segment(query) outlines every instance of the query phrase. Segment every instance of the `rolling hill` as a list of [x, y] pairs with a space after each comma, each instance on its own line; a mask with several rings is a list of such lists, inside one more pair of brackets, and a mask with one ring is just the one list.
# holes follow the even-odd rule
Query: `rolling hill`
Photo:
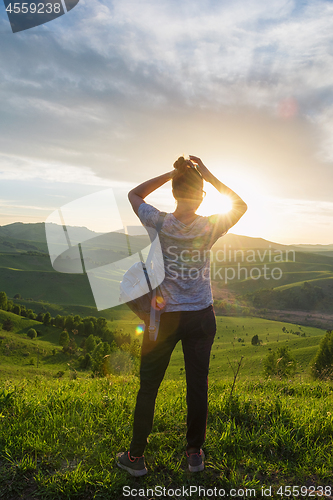
[[[305, 282], [321, 288], [326, 296], [331, 297], [333, 284], [333, 257], [327, 255], [333, 245], [313, 245], [287, 246], [267, 241], [261, 238], [252, 238], [229, 233], [214, 245], [211, 271], [214, 296], [220, 298], [226, 293], [243, 298], [264, 289], [283, 292], [289, 288], [301, 289]], [[64, 254], [57, 258], [62, 262], [63, 269], [68, 264], [68, 273], [62, 273], [55, 271], [51, 264], [45, 236], [45, 227], [43, 223], [31, 224], [15, 223], [0, 227], [0, 291], [5, 291], [10, 298], [19, 293], [27, 301], [44, 302], [74, 309], [84, 307], [98, 312], [86, 273], [72, 274], [70, 266], [72, 262], [71, 257]], [[93, 268], [128, 256], [128, 246], [134, 253], [147, 246], [148, 238], [141, 236], [127, 237], [120, 233], [114, 233], [111, 239], [81, 227], [69, 228], [73, 243], [86, 240], [82, 247], [86, 257], [85, 261]], [[315, 308], [320, 311], [321, 304], [317, 302]], [[327, 311], [327, 299], [326, 304], [321, 310]]]

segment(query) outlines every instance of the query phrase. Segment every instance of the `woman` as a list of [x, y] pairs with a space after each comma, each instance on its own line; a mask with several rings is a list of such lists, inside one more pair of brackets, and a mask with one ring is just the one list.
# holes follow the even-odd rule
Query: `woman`
[[[144, 201], [145, 197], [172, 179], [172, 191], [177, 204], [175, 211], [166, 215], [159, 235], [165, 267], [165, 278], [160, 287], [166, 304], [161, 315], [158, 338], [155, 342], [150, 340], [147, 327], [144, 333], [141, 355], [140, 384], [134, 416], [133, 436], [129, 451], [118, 455], [118, 465], [134, 476], [145, 475], [147, 471], [143, 454], [152, 428], [155, 402], [159, 386], [162, 381], [172, 353], [178, 341], [181, 340], [185, 364], [187, 388], [187, 441], [186, 454], [190, 471], [195, 472], [204, 470], [204, 454], [201, 448], [205, 438], [208, 403], [207, 398], [209, 361], [211, 348], [216, 332], [216, 325], [210, 279], [210, 249], [217, 239], [225, 234], [242, 216], [247, 211], [247, 206], [239, 196], [216, 178], [198, 157], [190, 156], [188, 161], [181, 157], [174, 163], [174, 170], [145, 182], [130, 191], [128, 197], [134, 211], [144, 226], [155, 228], [159, 217], [159, 211]], [[197, 216], [196, 211], [204, 198], [203, 181], [211, 183], [220, 193], [229, 197], [232, 203], [232, 209], [226, 214], [217, 214], [210, 217]]]

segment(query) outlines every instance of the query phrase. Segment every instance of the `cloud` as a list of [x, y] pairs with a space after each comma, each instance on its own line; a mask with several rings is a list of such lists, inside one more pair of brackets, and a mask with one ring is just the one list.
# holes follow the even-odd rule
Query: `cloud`
[[[51, 182], [64, 180], [96, 185], [108, 179], [119, 182], [136, 181], [170, 168], [176, 156], [182, 153], [198, 153], [223, 174], [223, 165], [237, 165], [238, 175], [263, 181], [272, 195], [327, 200], [331, 198], [333, 148], [332, 93], [333, 59], [331, 53], [333, 37], [331, 26], [333, 6], [329, 1], [302, 2], [278, 0], [265, 3], [258, 0], [226, 2], [208, 0], [185, 2], [144, 0], [82, 1], [66, 16], [38, 28], [15, 35], [3, 35], [7, 47], [0, 55], [1, 80], [0, 93], [0, 168], [3, 178], [38, 177]], [[291, 97], [296, 101], [296, 114], [288, 119], [279, 116], [281, 106]]]

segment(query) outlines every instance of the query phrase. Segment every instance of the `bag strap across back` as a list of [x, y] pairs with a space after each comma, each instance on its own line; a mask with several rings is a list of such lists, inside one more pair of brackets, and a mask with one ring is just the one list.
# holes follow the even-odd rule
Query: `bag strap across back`
[[[159, 324], [160, 321], [161, 309], [157, 309], [153, 306], [151, 306], [150, 313], [150, 322], [148, 330], [149, 332], [149, 336], [150, 340], [155, 341], [157, 337]], [[156, 225], [156, 230], [157, 234], [155, 239], [152, 244], [147, 258], [146, 264], [148, 264], [151, 260], [155, 247], [154, 243], [158, 237], [160, 231], [162, 227], [166, 213], [167, 212], [160, 212], [158, 221]], [[152, 292], [152, 301], [155, 306], [157, 304], [156, 297], [156, 290], [160, 287], [156, 287]], [[150, 288], [150, 282], [149, 286]]]

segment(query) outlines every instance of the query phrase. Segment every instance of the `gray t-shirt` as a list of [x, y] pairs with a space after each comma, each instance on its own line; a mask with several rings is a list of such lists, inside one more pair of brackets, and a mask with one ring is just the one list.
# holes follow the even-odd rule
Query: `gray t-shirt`
[[[217, 232], [217, 222], [221, 220], [222, 215], [215, 215], [208, 217], [198, 216], [192, 223], [187, 225], [178, 220], [172, 213], [168, 213], [165, 217], [159, 236], [163, 255], [165, 270], [165, 278], [160, 286], [163, 297], [167, 303], [164, 312], [201, 310], [209, 306], [213, 301], [210, 278], [210, 249], [217, 239], [225, 234], [229, 228], [225, 225], [221, 233], [221, 223]], [[144, 226], [155, 228], [158, 221], [160, 212], [154, 207], [143, 202], [139, 207], [138, 214], [140, 220]]]

